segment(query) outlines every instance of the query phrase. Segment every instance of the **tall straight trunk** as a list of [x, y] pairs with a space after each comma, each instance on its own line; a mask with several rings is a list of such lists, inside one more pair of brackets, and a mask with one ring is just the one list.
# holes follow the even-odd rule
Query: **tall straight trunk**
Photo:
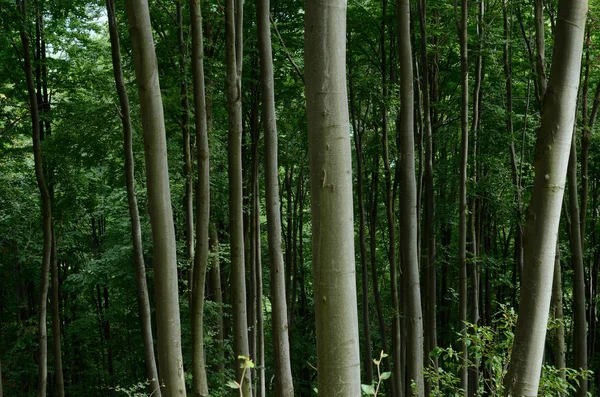
[[65, 393], [64, 388], [64, 382], [62, 361], [61, 338], [61, 326], [59, 301], [60, 297], [59, 284], [59, 278], [57, 252], [57, 244], [54, 225], [52, 231], [51, 266], [51, 303], [53, 346], [55, 385], [55, 392], [58, 397], [64, 397]]
[[[584, 279], [585, 277], [583, 258], [582, 240], [580, 232], [580, 221], [577, 188], [577, 156], [575, 139], [573, 139], [571, 144], [570, 155], [567, 174], [567, 183], [569, 190], [569, 211], [571, 220], [570, 225], [570, 239], [573, 269], [574, 273], [573, 284], [574, 308], [573, 306], [574, 315], [573, 344], [574, 366], [577, 370], [581, 369], [585, 370], [588, 368], [587, 353], [587, 333], [586, 310], [585, 287]], [[583, 397], [587, 395], [588, 383], [586, 378], [580, 378], [577, 383], [576, 390], [576, 396]]]
[[120, 56], [120, 49], [116, 19], [114, 0], [106, 0], [114, 78], [120, 105], [120, 115], [124, 137], [125, 174], [129, 213], [131, 222], [133, 249], [133, 260], [136, 274], [137, 300], [142, 332], [142, 339], [144, 350], [144, 356], [146, 377], [151, 380], [147, 390], [157, 397], [161, 396], [160, 386], [155, 358], [151, 321], [151, 315], [142, 245], [141, 228], [135, 186], [134, 160], [129, 100], [125, 85]]
[[563, 294], [559, 246], [557, 240], [557, 247], [555, 256], [554, 273], [552, 288], [552, 299], [553, 318], [558, 321], [555, 330], [553, 343], [554, 347], [554, 356], [555, 360], [554, 364], [555, 368], [559, 370], [559, 375], [562, 379], [566, 379], [566, 372], [565, 374], [566, 364], [565, 333], [563, 319]]
[[180, 87], [181, 117], [180, 121], [183, 139], [184, 172], [185, 188], [184, 200], [185, 224], [185, 234], [186, 258], [190, 263], [194, 258], [194, 223], [193, 200], [193, 165], [191, 149], [192, 149], [190, 130], [189, 103], [188, 94], [188, 85], [186, 77], [187, 67], [187, 50], [184, 37], [184, 27], [182, 7], [183, 7], [183, 0], [176, 0], [176, 14], [178, 27], [179, 65], [181, 82]]
[[270, 12], [270, 0], [257, 0], [258, 39], [260, 62], [260, 76], [262, 95], [262, 118], [265, 136], [264, 146], [266, 213], [270, 271], [272, 330], [276, 395], [282, 397], [293, 397], [294, 393], [288, 333], [285, 275], [282, 247], [282, 237], [279, 194], [278, 138], [275, 111], [273, 64], [269, 16]]
[[210, 225], [210, 240], [209, 238], [210, 249], [212, 253], [212, 262], [210, 271], [211, 283], [213, 287], [213, 299], [217, 306], [216, 310], [218, 315], [217, 322], [216, 349], [217, 362], [216, 369], [218, 371], [223, 371], [225, 367], [224, 342], [223, 300], [221, 284], [221, 278], [219, 252], [218, 234], [217, 232], [216, 225]]
[[358, 323], [355, 275], [352, 182], [352, 170], [345, 63], [346, 59], [346, 13], [347, 5], [345, 0], [307, 0], [305, 15], [305, 70], [310, 171], [314, 286], [317, 346], [318, 389], [320, 395], [327, 397], [340, 396], [357, 397], [361, 395]]
[[466, 322], [467, 318], [467, 273], [466, 250], [466, 240], [467, 230], [466, 226], [467, 200], [467, 170], [469, 138], [469, 93], [468, 86], [469, 82], [468, 45], [467, 29], [468, 25], [468, 0], [462, 0], [460, 22], [457, 14], [457, 27], [459, 36], [461, 68], [461, 133], [459, 195], [459, 266], [460, 270], [459, 283], [459, 328], [461, 332], [461, 359], [460, 386], [468, 393], [468, 361], [467, 330]]
[[23, 63], [29, 99], [29, 103], [32, 123], [32, 133], [35, 174], [42, 201], [42, 224], [43, 240], [42, 273], [39, 298], [38, 321], [38, 364], [37, 397], [46, 397], [47, 375], [47, 303], [49, 284], [49, 275], [51, 263], [52, 239], [52, 216], [51, 199], [44, 175], [40, 131], [40, 121], [37, 96], [34, 81], [29, 42], [29, 35], [25, 29], [27, 16], [26, 0], [18, 3], [23, 20], [23, 27], [20, 32], [21, 41], [23, 52]]
[[403, 0], [398, 2], [398, 51], [400, 66], [400, 122], [397, 126], [399, 142], [399, 149], [400, 204], [401, 252], [404, 283], [405, 308], [407, 324], [407, 335], [406, 339], [407, 351], [406, 365], [408, 370], [406, 383], [411, 385], [412, 391], [411, 396], [425, 396], [423, 372], [423, 323], [421, 303], [421, 294], [419, 278], [419, 263], [417, 241], [417, 228], [418, 222], [417, 211], [414, 145], [414, 106], [413, 65], [410, 35], [410, 0]]
[[[429, 64], [427, 50], [427, 25], [426, 0], [420, 0], [418, 6], [421, 37], [420, 41], [421, 57], [421, 89], [423, 105], [425, 160], [425, 169], [424, 173], [425, 185], [425, 208], [423, 222], [423, 237], [425, 241], [426, 253], [423, 257], [424, 259], [423, 268], [427, 278], [426, 282], [427, 300], [427, 312], [425, 316], [425, 354], [427, 355], [437, 347], [437, 275], [435, 262], [436, 258], [435, 213], [435, 207], [433, 171], [433, 142], [431, 120], [430, 87], [429, 82]], [[434, 368], [438, 368], [437, 356], [432, 357]]]
[[[233, 316], [233, 335], [236, 378], [240, 382], [243, 370], [239, 364], [238, 356], [249, 356], [248, 323], [247, 319], [245, 269], [242, 174], [242, 95], [241, 88], [242, 56], [242, 35], [241, 22], [243, 10], [241, 0], [227, 0], [225, 4], [226, 30], [226, 83], [228, 114], [228, 156], [230, 232], [231, 272], [230, 280], [231, 288], [231, 301]], [[248, 368], [243, 381], [243, 397], [251, 396], [251, 376]]]
[[[203, 327], [205, 290], [205, 284], [209, 252], [210, 189], [210, 170], [208, 134], [203, 60], [204, 54], [201, 7], [201, 0], [190, 0], [190, 17], [192, 41], [192, 56], [191, 60], [193, 79], [193, 87], [197, 149], [198, 177], [196, 196], [196, 204], [197, 210], [196, 229], [197, 233], [195, 258], [192, 285], [192, 345], [193, 375], [193, 393], [194, 397], [208, 396], [208, 389], [205, 360]], [[190, 212], [192, 219], [194, 212]], [[188, 252], [193, 255], [193, 250]]]
[[170, 193], [165, 126], [158, 74], [158, 69], [147, 0], [127, 0], [126, 2], [135, 71], [139, 92], [141, 117], [144, 140], [148, 198], [148, 207], [151, 223], [154, 255], [155, 291], [158, 349], [158, 361], [161, 381], [165, 386], [162, 394], [169, 397], [185, 395], [185, 387], [181, 346], [181, 328], [180, 324], [176, 248]]
[[393, 189], [389, 155], [389, 128], [387, 104], [388, 97], [387, 80], [387, 62], [385, 36], [385, 24], [387, 0], [383, 0], [382, 7], [382, 28], [380, 41], [381, 57], [382, 82], [384, 103], [382, 109], [382, 141], [384, 162], [386, 195], [385, 200], [387, 220], [389, 245], [390, 281], [393, 314], [392, 325], [392, 349], [393, 373], [391, 379], [394, 389], [397, 393], [397, 397], [403, 397], [403, 392], [402, 375], [404, 366], [401, 353], [402, 347], [402, 337], [400, 322], [400, 300], [398, 294], [397, 260], [396, 249], [396, 220], [394, 202], [392, 189]]
[[542, 110], [541, 128], [536, 146], [536, 158], [534, 162], [535, 176], [525, 233], [523, 286], [521, 290], [521, 301], [509, 371], [505, 379], [507, 393], [516, 396], [530, 396], [537, 395], [544, 348], [551, 293], [548, 287], [552, 282], [559, 220], [570, 151], [578, 90], [585, 21], [587, 10], [587, 0], [560, 0], [552, 67]]

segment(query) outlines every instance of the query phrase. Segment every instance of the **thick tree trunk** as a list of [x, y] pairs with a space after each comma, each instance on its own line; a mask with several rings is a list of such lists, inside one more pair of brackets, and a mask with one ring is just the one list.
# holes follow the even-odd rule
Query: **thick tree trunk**
[[305, 21], [305, 66], [311, 194], [314, 287], [317, 345], [318, 390], [320, 395], [327, 397], [340, 396], [357, 397], [361, 395], [358, 323], [354, 257], [352, 170], [345, 66], [346, 56], [346, 0], [306, 1]]
[[165, 386], [163, 394], [168, 397], [185, 395], [185, 389], [181, 343], [181, 331], [179, 309], [176, 249], [170, 192], [165, 128], [157, 65], [147, 0], [126, 0], [136, 78], [139, 91], [143, 135], [144, 135], [148, 201], [153, 240], [158, 351], [158, 359], [161, 381]]
[[[585, 291], [583, 254], [578, 201], [577, 186], [577, 154], [576, 149], [575, 134], [573, 134], [573, 139], [571, 143], [570, 155], [567, 174], [567, 183], [569, 190], [569, 211], [571, 220], [570, 225], [570, 240], [573, 270], [574, 271], [573, 286], [574, 308], [573, 349], [574, 365], [575, 369], [579, 370], [588, 368], [587, 352], [587, 332]], [[588, 383], [586, 378], [578, 379], [576, 390], [576, 396], [583, 397], [587, 396]]]
[[507, 395], [518, 396], [537, 396], [551, 296], [551, 291], [548, 287], [552, 283], [557, 236], [570, 150], [577, 98], [585, 22], [588, 0], [560, 1], [551, 74], [544, 100], [540, 133], [536, 144], [535, 175], [525, 234], [523, 286], [521, 290], [521, 300], [511, 362], [505, 381]]
[[[233, 316], [233, 334], [236, 378], [240, 383], [243, 369], [239, 365], [239, 356], [249, 356], [248, 324], [247, 315], [246, 295], [244, 237], [242, 178], [242, 98], [241, 88], [242, 56], [242, 35], [241, 22], [243, 10], [240, 0], [227, 0], [225, 5], [226, 27], [226, 83], [228, 114], [228, 157], [230, 229], [231, 275], [231, 301]], [[243, 397], [251, 396], [251, 376], [248, 368], [243, 381]]]
[[[23, 63], [27, 86], [32, 124], [32, 133], [35, 174], [42, 201], [42, 221], [43, 241], [42, 272], [39, 299], [38, 318], [38, 364], [37, 397], [46, 397], [47, 373], [47, 304], [49, 284], [49, 275], [51, 263], [52, 239], [52, 218], [51, 199], [44, 175], [40, 131], [40, 121], [37, 96], [34, 82], [28, 34], [26, 30], [22, 29], [20, 35], [23, 52]], [[22, 0], [18, 5], [24, 20], [23, 27], [27, 18], [26, 0]]]
[[[194, 397], [209, 396], [208, 389], [205, 360], [203, 322], [204, 314], [205, 284], [209, 253], [210, 187], [210, 167], [205, 88], [203, 59], [204, 55], [201, 4], [200, 0], [190, 0], [190, 17], [192, 41], [192, 56], [191, 60], [193, 79], [193, 90], [194, 100], [198, 171], [198, 179], [196, 195], [196, 210], [197, 214], [196, 225], [196, 249], [192, 285], [192, 331], [193, 393]], [[193, 255], [193, 250], [187, 252]], [[218, 280], [220, 290], [220, 276]], [[222, 341], [222, 328], [220, 337]]]
[[114, 78], [120, 104], [120, 115], [124, 136], [125, 174], [129, 211], [132, 231], [133, 251], [133, 258], [136, 274], [137, 300], [142, 332], [142, 340], [144, 348], [145, 371], [147, 378], [151, 381], [148, 389], [149, 393], [154, 392], [154, 396], [160, 397], [161, 393], [155, 357], [151, 321], [151, 315], [143, 253], [140, 220], [135, 189], [134, 161], [130, 112], [130, 107], [122, 70], [120, 55], [120, 49], [115, 14], [114, 0], [106, 0]]
[[287, 309], [285, 283], [285, 274], [282, 248], [282, 238], [279, 193], [278, 141], [275, 108], [273, 65], [269, 16], [270, 12], [270, 0], [257, 0], [258, 39], [260, 60], [260, 74], [262, 94], [262, 116], [265, 137], [264, 146], [266, 210], [270, 271], [272, 330], [276, 395], [282, 397], [294, 397], [294, 392], [288, 334]]
[[399, 144], [400, 205], [401, 251], [404, 283], [405, 306], [407, 325], [407, 335], [406, 339], [407, 351], [406, 365], [408, 370], [406, 383], [411, 385], [412, 390], [409, 394], [420, 397], [425, 395], [423, 372], [423, 323], [421, 303], [421, 294], [419, 278], [419, 263], [417, 241], [417, 227], [418, 223], [417, 212], [414, 146], [414, 107], [413, 66], [410, 33], [410, 0], [403, 0], [398, 2], [398, 48], [400, 67], [400, 96], [401, 106], [399, 119], [401, 123], [397, 125]]

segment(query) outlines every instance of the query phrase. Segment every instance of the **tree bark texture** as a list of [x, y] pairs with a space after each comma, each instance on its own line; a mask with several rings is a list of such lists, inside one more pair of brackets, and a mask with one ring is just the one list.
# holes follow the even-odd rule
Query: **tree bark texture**
[[535, 176], [524, 235], [524, 271], [519, 314], [509, 370], [505, 380], [506, 394], [514, 396], [537, 396], [551, 296], [551, 288], [554, 270], [556, 243], [573, 130], [578, 91], [585, 21], [587, 10], [587, 0], [566, 1], [560, 0], [552, 67], [547, 89], [543, 101], [541, 127], [536, 146], [536, 153], [534, 162]]
[[346, 59], [346, 11], [347, 5], [345, 0], [307, 1], [305, 19], [305, 70], [310, 171], [313, 255], [314, 293], [317, 342], [318, 394], [327, 397], [357, 397], [361, 395], [358, 323], [355, 276], [352, 180], [352, 170], [345, 63]]

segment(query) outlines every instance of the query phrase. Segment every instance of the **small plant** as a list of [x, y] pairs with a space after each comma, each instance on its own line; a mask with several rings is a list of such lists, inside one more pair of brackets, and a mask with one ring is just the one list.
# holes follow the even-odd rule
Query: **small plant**
[[138, 383], [128, 387], [117, 386], [113, 388], [109, 388], [119, 392], [123, 392], [129, 397], [152, 397], [158, 389], [164, 385], [158, 387], [149, 394], [146, 391], [147, 388], [151, 383], [154, 379], [150, 380], [146, 380], [145, 382], [138, 382]]
[[376, 366], [378, 375], [377, 385], [372, 385], [362, 384], [361, 386], [363, 394], [377, 396], [379, 391], [380, 387], [382, 381], [387, 379], [391, 377], [391, 372], [385, 372], [381, 373], [381, 369], [380, 366], [383, 359], [388, 356], [382, 349], [379, 359], [374, 359], [373, 361]]
[[231, 380], [227, 382], [227, 386], [233, 389], [239, 389], [239, 397], [243, 397], [243, 384], [245, 376], [246, 371], [255, 367], [255, 365], [250, 358], [246, 356], [241, 355], [237, 358], [244, 361], [241, 365], [242, 370], [243, 368], [240, 381], [238, 382], [234, 380], [232, 382]]

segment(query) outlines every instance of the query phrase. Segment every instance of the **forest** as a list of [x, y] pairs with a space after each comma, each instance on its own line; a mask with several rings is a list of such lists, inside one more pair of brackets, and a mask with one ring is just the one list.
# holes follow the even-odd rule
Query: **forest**
[[600, 140], [595, 123], [600, 106], [600, 0], [569, 0], [0, 0], [0, 396], [307, 397], [351, 397], [600, 396]]

